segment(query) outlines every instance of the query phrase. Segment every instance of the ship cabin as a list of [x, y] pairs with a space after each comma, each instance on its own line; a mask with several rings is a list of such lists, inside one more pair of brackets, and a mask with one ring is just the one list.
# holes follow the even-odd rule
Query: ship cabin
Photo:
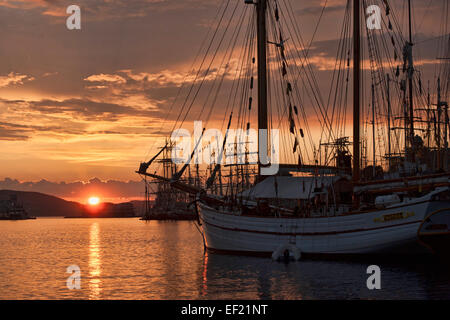
[[352, 203], [352, 184], [349, 178], [342, 176], [337, 176], [272, 176], [268, 177], [251, 188], [239, 194], [239, 198], [244, 199], [243, 202], [248, 204], [241, 214], [245, 215], [254, 215], [257, 211], [259, 215], [268, 216], [306, 217], [323, 216], [333, 216], [346, 213], [351, 209]]

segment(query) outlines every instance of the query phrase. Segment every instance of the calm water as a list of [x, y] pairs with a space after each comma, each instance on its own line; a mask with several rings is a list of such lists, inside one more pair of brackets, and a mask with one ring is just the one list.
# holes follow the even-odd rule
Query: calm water
[[[262, 258], [257, 258], [204, 254], [201, 237], [192, 222], [143, 222], [136, 219], [72, 219], [42, 218], [32, 221], [0, 221], [0, 299], [359, 299], [450, 299], [450, 268], [436, 261], [418, 259], [414, 261], [390, 262], [373, 260], [356, 262], [318, 261], [302, 261], [286, 265]], [[366, 288], [366, 267], [371, 264], [379, 264], [382, 274], [382, 290], [371, 291]], [[81, 290], [69, 290], [66, 286], [66, 280], [69, 275], [65, 269], [70, 265], [78, 265], [81, 270]]]

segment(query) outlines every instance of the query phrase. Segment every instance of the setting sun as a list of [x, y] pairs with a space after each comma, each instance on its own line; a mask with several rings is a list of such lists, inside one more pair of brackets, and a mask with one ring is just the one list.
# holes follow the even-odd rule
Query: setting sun
[[91, 205], [95, 205], [99, 204], [100, 200], [98, 197], [91, 197], [88, 199], [88, 203]]

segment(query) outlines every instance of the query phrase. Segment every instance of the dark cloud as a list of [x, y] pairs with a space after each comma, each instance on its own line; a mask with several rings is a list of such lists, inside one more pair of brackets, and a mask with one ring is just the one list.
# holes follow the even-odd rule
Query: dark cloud
[[0, 190], [5, 189], [21, 191], [39, 192], [60, 197], [71, 198], [83, 198], [93, 194], [101, 195], [106, 198], [133, 198], [142, 197], [142, 193], [144, 189], [144, 183], [141, 181], [130, 181], [126, 182], [113, 180], [103, 181], [99, 179], [95, 178], [85, 182], [73, 182], [69, 183], [63, 182], [53, 182], [45, 180], [44, 179], [36, 182], [21, 182], [15, 179], [5, 178], [4, 180], [0, 180]]
[[34, 132], [53, 132], [77, 134], [81, 132], [74, 132], [69, 130], [65, 130], [61, 127], [57, 126], [47, 126], [27, 125], [5, 122], [0, 122], [0, 140], [27, 140], [32, 136]]
[[[63, 138], [68, 135], [76, 136], [91, 135], [137, 135], [146, 136], [170, 134], [170, 130], [167, 126], [160, 131], [158, 127], [158, 118], [162, 118], [166, 115], [166, 111], [160, 110], [142, 110], [116, 104], [101, 103], [83, 99], [71, 99], [60, 101], [47, 99], [36, 101], [12, 100], [0, 99], [1, 103], [13, 111], [11, 119], [7, 121], [0, 121], [0, 140], [26, 140], [37, 134], [52, 135], [57, 135]], [[140, 123], [118, 123], [128, 116], [142, 119]], [[106, 129], [100, 130], [94, 125], [99, 121], [112, 124]], [[39, 121], [55, 125], [34, 124]], [[63, 122], [62, 117], [66, 118]], [[3, 118], [7, 118], [4, 114]]]
[[16, 141], [19, 140], [26, 140], [29, 138], [28, 131], [26, 130], [21, 129], [14, 126], [8, 125], [9, 124], [0, 123], [0, 140]]
[[49, 100], [43, 100], [29, 103], [31, 109], [40, 111], [46, 113], [66, 113], [66, 112], [78, 114], [88, 118], [94, 117], [98, 119], [112, 121], [116, 120], [119, 115], [135, 114], [136, 110], [132, 107], [124, 106], [112, 103], [95, 102], [90, 100], [80, 99], [69, 99], [61, 101]]
[[300, 15], [317, 15], [321, 13], [323, 11], [328, 13], [335, 12], [343, 11], [346, 7], [346, 5], [342, 5], [328, 6], [324, 8], [325, 7], [318, 5], [320, 6], [314, 6], [303, 8], [296, 11]]

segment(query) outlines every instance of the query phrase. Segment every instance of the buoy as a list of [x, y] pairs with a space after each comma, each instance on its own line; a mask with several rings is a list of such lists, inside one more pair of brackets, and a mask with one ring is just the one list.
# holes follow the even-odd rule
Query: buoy
[[286, 244], [284, 245], [280, 245], [272, 254], [272, 259], [275, 261], [283, 261], [287, 262], [292, 261], [297, 261], [301, 259], [301, 250], [297, 247], [294, 245], [290, 244]]

